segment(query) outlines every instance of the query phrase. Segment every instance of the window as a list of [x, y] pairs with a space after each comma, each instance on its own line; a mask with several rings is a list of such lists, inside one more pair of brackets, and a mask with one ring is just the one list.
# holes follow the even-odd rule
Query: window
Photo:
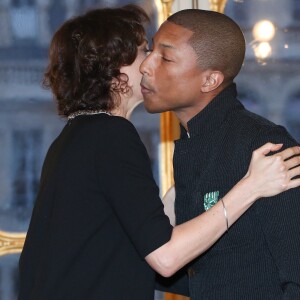
[[14, 257], [16, 265], [13, 267], [12, 272], [12, 283], [13, 281], [12, 290], [12, 297], [13, 299], [17, 299], [18, 295], [19, 288], [20, 284], [19, 279], [19, 268], [18, 263], [19, 259], [19, 255], [14, 255]]
[[286, 117], [287, 128], [293, 137], [299, 142], [300, 142], [300, 121], [299, 117], [300, 107], [300, 91], [296, 93], [289, 97], [290, 101], [287, 104], [285, 113]]
[[130, 120], [136, 127], [149, 155], [151, 161], [153, 176], [158, 186], [159, 184], [159, 162], [158, 164], [159, 158], [159, 145], [160, 141], [159, 124], [160, 117], [159, 114], [150, 114], [146, 112], [144, 105], [140, 104], [134, 111], [132, 115]]
[[27, 130], [29, 131], [15, 130], [13, 133], [12, 139], [13, 143], [12, 148], [14, 160], [12, 163], [13, 169], [13, 178], [12, 182], [13, 186], [13, 192], [12, 203], [13, 207], [32, 208], [38, 187], [40, 171], [42, 138], [42, 131], [37, 129]]
[[38, 22], [37, 17], [37, 12], [33, 0], [13, 0], [11, 10], [11, 22], [12, 32], [14, 37], [17, 41], [28, 40], [36, 39], [37, 35], [37, 26]]
[[63, 22], [65, 20], [66, 16], [66, 9], [65, 5], [61, 2], [59, 2], [53, 1], [49, 8], [49, 25], [52, 33], [53, 32], [54, 33]]
[[238, 99], [242, 102], [246, 109], [252, 112], [260, 115], [264, 115], [265, 114], [260, 97], [253, 91], [245, 89], [244, 89], [242, 84], [239, 86], [243, 87], [238, 92]]
[[300, 22], [300, 1], [298, 0], [293, 0], [293, 16], [294, 20], [298, 23]]
[[0, 266], [0, 300], [2, 300], [2, 281], [3, 283], [2, 278], [2, 270]]
[[34, 0], [13, 0], [11, 1], [12, 5], [12, 6], [16, 7], [29, 6], [33, 6], [34, 4]]
[[250, 24], [249, 21], [249, 3], [245, 1], [228, 1], [225, 7], [225, 14], [229, 16], [241, 26], [244, 28], [248, 28]]

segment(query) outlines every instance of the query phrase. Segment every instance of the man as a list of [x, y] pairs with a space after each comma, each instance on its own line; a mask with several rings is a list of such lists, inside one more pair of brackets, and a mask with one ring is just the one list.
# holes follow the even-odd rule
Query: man
[[[298, 144], [284, 128], [246, 110], [237, 99], [236, 87], [233, 81], [239, 72], [243, 62], [245, 53], [245, 42], [244, 37], [238, 25], [226, 16], [215, 12], [191, 9], [178, 12], [173, 15], [160, 27], [153, 40], [153, 49], [140, 68], [143, 75], [141, 84], [146, 108], [151, 113], [174, 111], [181, 123], [181, 138], [175, 142], [174, 163], [174, 176], [176, 188], [176, 199], [175, 203], [176, 223], [181, 224], [211, 208], [238, 180], [246, 171], [253, 150], [268, 141], [275, 143], [283, 143], [285, 148]], [[192, 300], [225, 299], [231, 300], [260, 299], [300, 299], [300, 228], [299, 224], [300, 206], [300, 188], [279, 195], [275, 201], [269, 198], [257, 203], [242, 216], [212, 248], [192, 262], [187, 270], [189, 278], [189, 292]], [[224, 206], [224, 226], [230, 226], [231, 221], [228, 217]]]

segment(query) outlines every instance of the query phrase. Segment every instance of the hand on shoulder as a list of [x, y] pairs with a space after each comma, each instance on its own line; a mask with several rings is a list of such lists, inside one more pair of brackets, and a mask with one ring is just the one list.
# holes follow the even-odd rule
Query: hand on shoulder
[[300, 186], [300, 178], [294, 178], [300, 175], [300, 147], [298, 146], [292, 147], [270, 156], [266, 156], [268, 153], [277, 151], [281, 149], [282, 144], [277, 144], [267, 143], [253, 152], [251, 162], [247, 173], [244, 178], [244, 179], [248, 181], [253, 190], [253, 193], [256, 194], [257, 198], [273, 196], [290, 189]]

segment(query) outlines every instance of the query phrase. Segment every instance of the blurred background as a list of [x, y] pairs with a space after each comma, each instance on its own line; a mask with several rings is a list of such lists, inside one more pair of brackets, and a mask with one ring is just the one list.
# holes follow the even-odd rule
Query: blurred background
[[[48, 48], [51, 37], [64, 20], [94, 7], [121, 6], [130, 3], [135, 3], [143, 7], [151, 17], [152, 22], [147, 29], [150, 40], [164, 16], [163, 10], [168, 7], [170, 13], [195, 6], [206, 9], [213, 9], [213, 3], [222, 1], [225, 5], [224, 13], [233, 18], [241, 27], [245, 35], [247, 43], [246, 57], [243, 68], [237, 79], [239, 98], [249, 110], [264, 116], [276, 123], [284, 125], [296, 139], [300, 140], [300, 0], [230, 0], [226, 1], [152, 0], [137, 1], [110, 0], [0, 0], [0, 250], [0, 273], [0, 300], [16, 300], [18, 288], [18, 265], [19, 254], [8, 254], [11, 241], [3, 232], [26, 232], [38, 187], [41, 167], [48, 148], [66, 122], [56, 115], [56, 108], [50, 92], [41, 88], [41, 82], [47, 62]], [[132, 121], [136, 126], [146, 146], [152, 161], [153, 170], [156, 181], [160, 186], [165, 175], [160, 168], [162, 159], [161, 148], [161, 131], [167, 130], [160, 122], [160, 115], [148, 115], [141, 104], [132, 116]], [[157, 292], [156, 300], [170, 297]]]

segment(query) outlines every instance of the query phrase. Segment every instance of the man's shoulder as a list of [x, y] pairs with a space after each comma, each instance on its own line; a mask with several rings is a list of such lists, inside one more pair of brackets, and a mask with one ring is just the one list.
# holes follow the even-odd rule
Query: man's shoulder
[[262, 116], [252, 112], [245, 109], [238, 109], [240, 110], [235, 110], [230, 113], [232, 114], [229, 114], [229, 121], [234, 124], [238, 123], [240, 128], [241, 127], [253, 127], [265, 129], [276, 128], [278, 125], [273, 122]]
[[289, 141], [293, 144], [297, 143], [284, 126], [276, 124], [269, 120], [264, 117], [249, 111], [245, 109], [232, 112], [227, 120], [230, 125], [232, 132], [236, 131], [243, 135], [245, 139], [251, 137], [259, 140], [262, 142], [271, 142], [273, 141], [269, 139], [275, 140], [273, 142], [281, 142], [277, 139], [283, 139], [282, 142]]

